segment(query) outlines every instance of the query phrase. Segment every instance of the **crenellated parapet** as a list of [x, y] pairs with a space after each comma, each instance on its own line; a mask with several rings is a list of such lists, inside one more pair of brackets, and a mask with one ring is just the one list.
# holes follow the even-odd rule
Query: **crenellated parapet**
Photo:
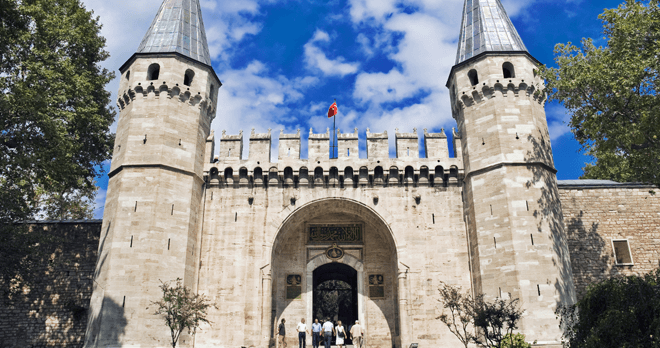
[[[359, 141], [357, 128], [353, 133], [342, 133], [338, 130], [337, 135], [339, 151], [336, 158], [330, 158], [330, 133], [329, 129], [324, 133], [315, 133], [310, 129], [309, 138], [308, 159], [302, 159], [300, 155], [302, 149], [300, 130], [294, 134], [286, 134], [281, 130], [279, 138], [277, 163], [269, 163], [271, 140], [270, 132], [259, 134], [252, 132], [249, 141], [249, 155], [247, 159], [241, 158], [243, 137], [242, 131], [237, 135], [228, 135], [223, 131], [220, 143], [220, 154], [213, 162], [205, 165], [205, 177], [210, 186], [216, 187], [235, 188], [241, 187], [262, 188], [272, 187], [313, 188], [404, 187], [426, 186], [441, 187], [457, 187], [462, 179], [463, 171], [462, 159], [456, 156], [450, 157], [448, 151], [447, 137], [443, 130], [439, 133], [428, 133], [425, 129], [424, 142], [427, 156], [419, 158], [419, 140], [416, 130], [411, 133], [395, 132], [398, 157], [390, 158], [387, 133], [371, 133], [367, 129], [367, 138], [368, 158], [359, 158]], [[454, 132], [454, 145], [460, 147], [460, 136]], [[206, 149], [212, 150], [209, 144]]]
[[[482, 82], [478, 85], [470, 87], [466, 87], [458, 90], [456, 102], [451, 108], [467, 108], [494, 98], [505, 98], [509, 97], [518, 98], [528, 98], [533, 101], [542, 105], [545, 101], [545, 94], [541, 93], [536, 93], [537, 89], [533, 84], [525, 82], [525, 79], [508, 79], [504, 80], [498, 79], [493, 79]], [[455, 118], [458, 110], [454, 110], [454, 116]]]
[[137, 101], [146, 100], [150, 98], [158, 99], [165, 98], [182, 103], [186, 104], [191, 107], [197, 107], [212, 121], [215, 117], [216, 110], [215, 103], [210, 99], [208, 95], [202, 95], [202, 91], [190, 91], [190, 87], [185, 87], [185, 90], [177, 84], [174, 86], [169, 86], [164, 82], [160, 86], [156, 86], [153, 82], [145, 83], [146, 89], [140, 81], [136, 86], [130, 86], [119, 95], [117, 101], [117, 105], [120, 110], [124, 110], [132, 103]]

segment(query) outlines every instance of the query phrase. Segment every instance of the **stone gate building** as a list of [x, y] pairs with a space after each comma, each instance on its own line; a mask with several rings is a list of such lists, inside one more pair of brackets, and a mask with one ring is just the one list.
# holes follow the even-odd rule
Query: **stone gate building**
[[[120, 68], [119, 117], [84, 347], [168, 347], [169, 332], [151, 304], [160, 298], [159, 282], [180, 278], [196, 292], [203, 293], [219, 305], [208, 314], [212, 324], [179, 342], [184, 347], [266, 347], [273, 345], [277, 323], [286, 317], [290, 334], [298, 320], [328, 317], [350, 323], [357, 319], [365, 326], [367, 347], [456, 347], [461, 343], [439, 322], [438, 287], [442, 281], [488, 297], [518, 297], [525, 311], [519, 330], [540, 346], [558, 346], [561, 333], [554, 312], [557, 306], [574, 303], [577, 288], [619, 266], [634, 266], [635, 247], [644, 248], [642, 270], [656, 268], [658, 224], [658, 202], [644, 186], [582, 181], [557, 185], [543, 101], [535, 92], [542, 81], [534, 74], [539, 62], [528, 53], [499, 0], [465, 0], [456, 65], [447, 74], [453, 115], [458, 124], [452, 135], [454, 153], [450, 154], [446, 134], [423, 132], [424, 158], [420, 158], [418, 132], [395, 132], [396, 158], [389, 158], [388, 134], [366, 132], [367, 158], [359, 158], [358, 131], [338, 134], [338, 157], [330, 158], [329, 143], [334, 134], [310, 131], [308, 144], [301, 143], [301, 134], [279, 134], [277, 162], [270, 161], [272, 134], [249, 133], [249, 157], [242, 158], [244, 134], [215, 136], [210, 130], [216, 114], [219, 78], [212, 69], [198, 0], [165, 0], [136, 53]], [[607, 236], [584, 227], [584, 220], [595, 224], [613, 208], [622, 214], [643, 214], [651, 222], [646, 232], [657, 235], [646, 244], [629, 247], [628, 241], [640, 231], [611, 230]], [[588, 255], [605, 251], [617, 254], [606, 270]], [[585, 235], [570, 240], [566, 228]], [[302, 146], [308, 146], [308, 159], [300, 158]], [[216, 123], [237, 115], [219, 114]], [[290, 346], [298, 343], [289, 333]]]

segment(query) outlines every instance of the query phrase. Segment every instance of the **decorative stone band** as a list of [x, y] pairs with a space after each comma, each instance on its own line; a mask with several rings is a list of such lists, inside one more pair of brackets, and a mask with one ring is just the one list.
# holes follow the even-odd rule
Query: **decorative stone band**
[[119, 166], [108, 173], [109, 178], [113, 177], [123, 170], [128, 169], [135, 168], [139, 169], [148, 168], [155, 168], [167, 170], [191, 176], [197, 178], [201, 180], [202, 178], [197, 174], [191, 171], [186, 170], [167, 165], [161, 164], [124, 164]]
[[385, 168], [378, 166], [371, 168], [364, 166], [355, 169], [349, 165], [341, 170], [336, 167], [332, 167], [325, 171], [322, 167], [317, 167], [311, 170], [306, 167], [295, 168], [287, 167], [280, 171], [277, 166], [265, 170], [260, 167], [248, 168], [219, 167], [215, 166], [205, 173], [205, 181], [212, 187], [234, 188], [245, 187], [254, 188], [285, 187], [302, 188], [300, 187], [319, 188], [398, 187], [421, 187], [428, 186], [441, 188], [459, 186], [463, 178], [462, 170], [453, 164], [446, 168], [440, 165], [433, 168], [423, 165], [417, 168], [406, 166], [401, 170], [395, 166]]
[[[214, 101], [210, 99], [207, 95], [203, 95], [198, 90], [197, 94], [192, 93], [186, 88], [184, 92], [179, 86], [169, 87], [166, 83], [155, 87], [152, 82], [145, 88], [140, 82], [136, 87], [130, 87], [126, 90], [118, 97], [117, 102], [118, 107], [122, 110], [132, 102], [146, 98], [153, 92], [155, 98], [165, 97], [190, 105], [188, 106], [197, 107], [212, 121], [215, 117], [216, 109]], [[143, 98], [138, 98], [140, 96]]]
[[509, 91], [513, 92], [514, 97], [526, 96], [532, 99], [542, 105], [546, 101], [545, 94], [534, 86], [527, 83], [519, 79], [503, 79], [501, 83], [498, 79], [492, 85], [490, 80], [459, 91], [452, 108], [466, 108], [493, 98], [500, 97], [507, 97]]

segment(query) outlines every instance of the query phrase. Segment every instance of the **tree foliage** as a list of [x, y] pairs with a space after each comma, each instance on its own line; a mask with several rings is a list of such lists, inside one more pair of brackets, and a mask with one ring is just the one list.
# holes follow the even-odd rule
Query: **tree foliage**
[[98, 65], [109, 56], [104, 49], [105, 39], [100, 36], [101, 23], [76, 0], [0, 0], [0, 193], [0, 242], [12, 248], [4, 248], [0, 253], [1, 289], [7, 292], [11, 282], [29, 279], [30, 264], [39, 258], [33, 256], [35, 244], [45, 241], [49, 236], [40, 235], [37, 229], [31, 232], [21, 222], [34, 218], [90, 217], [93, 200], [96, 191], [94, 180], [101, 163], [110, 158], [114, 137], [109, 130], [114, 118], [114, 112], [109, 105], [110, 94], [103, 88], [115, 75]]
[[475, 297], [475, 315], [474, 322], [475, 326], [481, 329], [482, 335], [478, 335], [474, 342], [483, 347], [501, 347], [501, 344], [505, 337], [512, 335], [517, 326], [523, 312], [519, 307], [519, 299], [513, 299], [496, 298], [492, 302], [485, 300], [483, 295]]
[[596, 44], [602, 40], [583, 39], [580, 48], [570, 43], [555, 46], [555, 60], [557, 68], [542, 67], [538, 73], [547, 81], [546, 92], [551, 100], [556, 100], [563, 104], [571, 115], [570, 127], [585, 152], [597, 161], [584, 167], [584, 178], [612, 179], [618, 181], [631, 181], [651, 183], [660, 186], [660, 110], [657, 106], [660, 102], [659, 86], [660, 48], [660, 10], [657, 0], [627, 0], [617, 8], [606, 10], [599, 17], [603, 23], [604, 47]]
[[438, 317], [461, 342], [467, 348], [470, 342], [472, 342], [475, 338], [474, 320], [475, 316], [474, 309], [474, 300], [470, 294], [463, 294], [460, 288], [449, 285], [441, 281], [439, 290], [441, 296], [440, 301], [446, 310]]
[[195, 294], [181, 283], [181, 279], [177, 278], [174, 282], [161, 282], [160, 288], [163, 293], [162, 299], [152, 303], [158, 306], [154, 314], [162, 317], [170, 330], [172, 347], [175, 348], [182, 332], [187, 329], [189, 333], [194, 333], [201, 323], [210, 323], [206, 318], [208, 309], [215, 306], [202, 294]]
[[511, 299], [497, 298], [492, 301], [486, 300], [483, 294], [473, 297], [469, 294], [463, 294], [460, 288], [442, 282], [440, 288], [441, 302], [448, 313], [444, 312], [439, 318], [461, 342], [467, 348], [469, 343], [473, 342], [482, 347], [513, 348], [526, 348], [530, 345], [524, 341], [524, 335], [520, 334], [514, 335], [513, 331], [517, 329], [518, 323], [524, 311], [519, 308], [519, 299]]
[[591, 285], [582, 299], [576, 305], [558, 309], [562, 324], [565, 328], [564, 335], [564, 346], [570, 348], [625, 348], [660, 347], [660, 270], [655, 271], [641, 276], [614, 277]]

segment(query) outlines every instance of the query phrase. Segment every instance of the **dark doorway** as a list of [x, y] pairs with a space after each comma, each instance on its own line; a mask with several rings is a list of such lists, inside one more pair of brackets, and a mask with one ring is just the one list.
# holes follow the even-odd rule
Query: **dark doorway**
[[[357, 271], [351, 267], [340, 263], [330, 263], [319, 267], [313, 272], [313, 319], [318, 319], [322, 323], [327, 317], [336, 325], [340, 319], [347, 334], [358, 317]], [[345, 344], [353, 344], [346, 336]]]

